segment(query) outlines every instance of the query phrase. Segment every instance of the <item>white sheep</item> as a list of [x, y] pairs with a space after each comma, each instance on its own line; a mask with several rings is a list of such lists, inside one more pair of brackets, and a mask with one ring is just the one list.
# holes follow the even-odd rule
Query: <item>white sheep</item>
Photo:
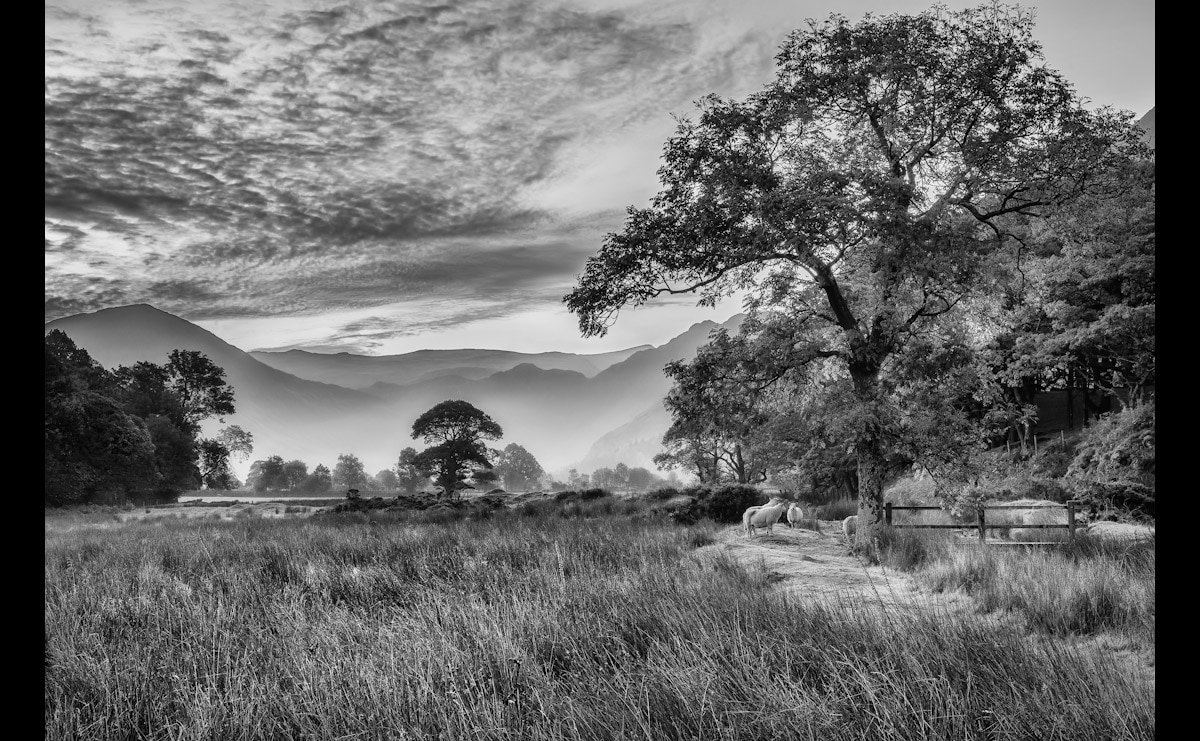
[[847, 541], [852, 542], [856, 533], [858, 524], [858, 515], [851, 515], [844, 519], [842, 523], [842, 531]]
[[790, 528], [795, 528], [797, 523], [803, 518], [803, 514], [802, 510], [798, 504], [792, 503], [789, 507], [786, 514], [786, 518]]
[[774, 497], [765, 505], [758, 505], [748, 508], [743, 515], [743, 527], [748, 537], [753, 537], [755, 528], [764, 528], [771, 533], [773, 524], [778, 521], [788, 506], [788, 502], [782, 498]]

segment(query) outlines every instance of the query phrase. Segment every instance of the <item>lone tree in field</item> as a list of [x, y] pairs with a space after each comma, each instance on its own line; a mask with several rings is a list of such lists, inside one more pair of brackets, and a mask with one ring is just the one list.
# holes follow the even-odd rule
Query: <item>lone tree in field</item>
[[623, 231], [609, 234], [564, 302], [577, 316], [583, 336], [602, 336], [621, 310], [663, 294], [697, 292], [703, 306], [741, 289], [748, 291], [747, 310], [793, 367], [829, 360], [851, 390], [843, 418], [846, 438], [857, 460], [860, 501], [857, 546], [870, 546], [883, 524], [882, 494], [886, 457], [897, 416], [888, 390], [893, 357], [937, 326], [975, 286], [992, 259], [1019, 259], [1031, 223], [1079, 195], [1120, 185], [1112, 175], [1142, 147], [1130, 113], [1086, 109], [1065, 78], [1042, 65], [1040, 44], [1032, 38], [1033, 12], [993, 3], [954, 13], [941, 6], [917, 15], [868, 16], [855, 24], [836, 14], [789, 35], [777, 55], [777, 78], [741, 102], [710, 96], [699, 103], [699, 121], [683, 119], [664, 148], [660, 190], [647, 209], [630, 207]]
[[422, 439], [427, 443], [438, 443], [418, 454], [413, 464], [418, 471], [431, 471], [436, 485], [440, 487], [445, 496], [454, 497], [460, 489], [469, 488], [466, 480], [475, 476], [482, 480], [491, 480], [489, 475], [493, 467], [484, 440], [495, 440], [504, 435], [501, 427], [486, 414], [467, 402], [459, 400], [447, 400], [438, 404], [418, 417], [412, 427], [412, 437]]

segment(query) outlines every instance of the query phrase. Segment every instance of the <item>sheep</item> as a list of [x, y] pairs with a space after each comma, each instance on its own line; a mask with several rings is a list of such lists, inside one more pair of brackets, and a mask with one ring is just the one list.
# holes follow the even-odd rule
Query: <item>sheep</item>
[[858, 519], [858, 515], [851, 515], [844, 519], [842, 525], [842, 531], [847, 541], [852, 542], [857, 531]]
[[778, 520], [789, 504], [784, 499], [776, 497], [771, 499], [766, 505], [758, 505], [748, 508], [743, 515], [743, 527], [748, 537], [753, 537], [754, 528], [764, 528], [770, 533], [773, 525]]
[[799, 521], [803, 518], [803, 514], [799, 505], [795, 503], [792, 503], [787, 510], [786, 517], [789, 527], [794, 529]]

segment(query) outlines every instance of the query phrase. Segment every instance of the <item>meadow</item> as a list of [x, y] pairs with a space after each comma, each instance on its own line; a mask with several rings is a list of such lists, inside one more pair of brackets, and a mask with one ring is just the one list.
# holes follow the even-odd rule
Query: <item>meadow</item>
[[886, 549], [885, 567], [908, 570], [931, 590], [966, 590], [986, 611], [891, 611], [857, 600], [810, 600], [778, 590], [766, 570], [703, 550], [723, 527], [707, 520], [685, 527], [646, 510], [602, 501], [495, 512], [468, 520], [425, 513], [351, 513], [275, 519], [118, 521], [112, 511], [47, 511], [45, 542], [45, 739], [913, 739], [1153, 739], [1154, 681], [1119, 654], [1073, 638], [1107, 636], [1134, 649], [1152, 652], [1154, 543], [1105, 544], [1086, 539], [1048, 551], [995, 553], [954, 550], [936, 536], [898, 530]]

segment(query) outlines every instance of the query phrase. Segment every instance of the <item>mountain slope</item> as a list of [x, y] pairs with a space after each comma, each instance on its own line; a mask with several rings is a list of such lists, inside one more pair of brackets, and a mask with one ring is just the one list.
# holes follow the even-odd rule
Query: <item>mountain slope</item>
[[[225, 418], [224, 424], [212, 419], [205, 426], [207, 434], [226, 424], [236, 424], [253, 434], [256, 460], [272, 454], [284, 454], [286, 459], [310, 460], [321, 453], [322, 462], [331, 465], [324, 455], [325, 445], [316, 445], [307, 430], [322, 420], [332, 430], [347, 424], [346, 420], [370, 413], [379, 403], [371, 395], [345, 388], [301, 379], [263, 364], [204, 329], [145, 304], [107, 309], [60, 319], [45, 324], [45, 333], [58, 328], [108, 369], [143, 361], [165, 364], [172, 349], [199, 351], [226, 371], [226, 381], [234, 388], [236, 413]], [[244, 478], [250, 462], [234, 462], [240, 478]]]
[[1155, 136], [1155, 109], [1153, 106], [1142, 118], [1137, 121], [1137, 125], [1145, 132], [1147, 144], [1153, 149], [1156, 143]]

